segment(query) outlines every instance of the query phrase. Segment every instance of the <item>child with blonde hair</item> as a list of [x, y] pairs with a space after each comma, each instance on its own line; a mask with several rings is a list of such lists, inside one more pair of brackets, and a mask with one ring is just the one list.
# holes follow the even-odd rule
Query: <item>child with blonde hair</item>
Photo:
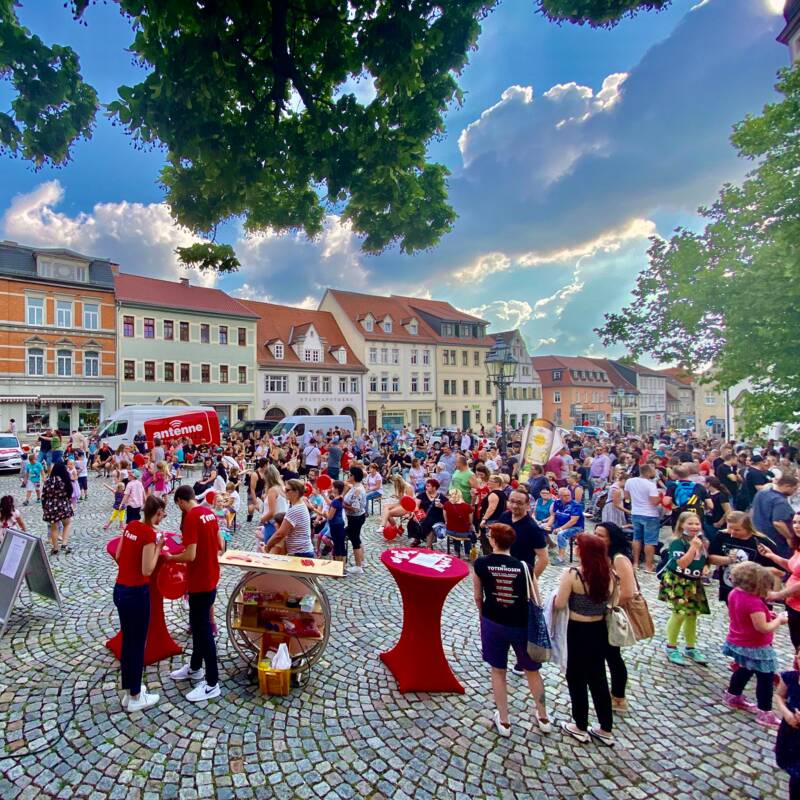
[[125, 510], [123, 502], [125, 487], [125, 483], [118, 482], [115, 487], [104, 483], [103, 487], [114, 493], [114, 502], [112, 512], [108, 520], [103, 526], [103, 530], [107, 530], [115, 521], [119, 521], [121, 531], [124, 527], [125, 523]]
[[156, 469], [153, 482], [153, 494], [159, 498], [163, 499], [169, 492], [170, 483], [171, 479], [169, 466], [166, 461], [161, 461], [156, 465]]
[[669, 545], [665, 567], [660, 571], [661, 585], [658, 598], [672, 606], [672, 613], [666, 626], [667, 656], [671, 663], [681, 665], [687, 663], [676, 645], [682, 628], [686, 644], [685, 655], [698, 664], [708, 663], [706, 658], [696, 645], [696, 625], [698, 615], [710, 613], [702, 579], [707, 572], [708, 544], [703, 535], [702, 523], [698, 515], [693, 512], [682, 512], [675, 525], [675, 536]]
[[[732, 708], [756, 713], [756, 723], [769, 728], [778, 728], [780, 720], [772, 711], [773, 695], [773, 674], [779, 669], [773, 644], [774, 631], [789, 620], [786, 612], [775, 616], [764, 600], [772, 588], [773, 578], [768, 569], [754, 562], [746, 561], [733, 566], [730, 575], [733, 588], [728, 597], [729, 631], [721, 652], [731, 657], [738, 666], [731, 676], [728, 688], [723, 694], [724, 703]], [[743, 694], [745, 687], [754, 674], [756, 678], [756, 705], [746, 699]]]

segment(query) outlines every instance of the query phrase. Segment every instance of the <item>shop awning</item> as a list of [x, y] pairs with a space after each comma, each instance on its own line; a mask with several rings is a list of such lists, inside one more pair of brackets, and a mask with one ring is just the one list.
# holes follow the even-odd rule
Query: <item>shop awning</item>
[[67, 396], [69, 397], [41, 397], [39, 402], [46, 404], [57, 404], [61, 403], [76, 404], [87, 402], [102, 402], [107, 398], [99, 396], [73, 397]]
[[35, 402], [38, 398], [34, 396], [0, 396], [0, 403], [7, 403], [30, 402]]

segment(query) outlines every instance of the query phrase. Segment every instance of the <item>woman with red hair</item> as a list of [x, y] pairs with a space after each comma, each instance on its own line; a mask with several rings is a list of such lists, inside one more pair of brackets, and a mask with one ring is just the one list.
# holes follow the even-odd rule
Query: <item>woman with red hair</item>
[[[563, 730], [579, 742], [586, 743], [592, 738], [607, 746], [613, 746], [611, 697], [606, 675], [604, 658], [607, 647], [607, 631], [605, 617], [617, 577], [611, 570], [605, 541], [595, 534], [581, 533], [576, 538], [580, 568], [571, 568], [562, 574], [555, 603], [557, 609], [569, 608], [567, 635], [567, 665], [566, 676], [571, 703], [573, 723], [562, 723]], [[590, 691], [599, 727], [588, 728], [589, 705], [588, 696]]]

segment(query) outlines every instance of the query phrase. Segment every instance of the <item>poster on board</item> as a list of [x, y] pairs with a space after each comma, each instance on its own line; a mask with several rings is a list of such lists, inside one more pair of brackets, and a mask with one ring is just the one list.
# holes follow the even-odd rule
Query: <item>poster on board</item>
[[564, 447], [563, 439], [560, 431], [551, 421], [543, 418], [537, 418], [527, 425], [522, 438], [521, 449], [521, 459], [518, 479], [520, 483], [526, 483], [530, 476], [532, 464], [544, 466], [554, 454]]

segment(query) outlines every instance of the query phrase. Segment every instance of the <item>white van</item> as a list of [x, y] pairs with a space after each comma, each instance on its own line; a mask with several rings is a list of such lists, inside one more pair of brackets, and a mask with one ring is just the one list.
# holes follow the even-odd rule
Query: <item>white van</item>
[[272, 430], [272, 436], [280, 437], [282, 441], [292, 432], [298, 437], [303, 436], [307, 430], [314, 432], [320, 430], [325, 434], [329, 431], [337, 428], [348, 431], [351, 435], [354, 431], [354, 421], [349, 415], [298, 415], [283, 418]]
[[[128, 445], [133, 444], [133, 438], [139, 432], [145, 433], [145, 423], [155, 420], [165, 420], [165, 430], [159, 432], [165, 434], [171, 426], [175, 428], [176, 433], [192, 439], [192, 431], [196, 426], [199, 430], [202, 425], [173, 426], [182, 418], [191, 415], [199, 415], [201, 424], [203, 419], [217, 421], [216, 411], [212, 407], [196, 406], [134, 405], [130, 405], [119, 409], [101, 423], [98, 433], [100, 441], [104, 441], [114, 450], [123, 444]], [[206, 431], [202, 429], [203, 438], [210, 438]], [[192, 422], [199, 418], [189, 417]], [[217, 437], [220, 435], [217, 422]], [[161, 438], [172, 438], [167, 435]]]

